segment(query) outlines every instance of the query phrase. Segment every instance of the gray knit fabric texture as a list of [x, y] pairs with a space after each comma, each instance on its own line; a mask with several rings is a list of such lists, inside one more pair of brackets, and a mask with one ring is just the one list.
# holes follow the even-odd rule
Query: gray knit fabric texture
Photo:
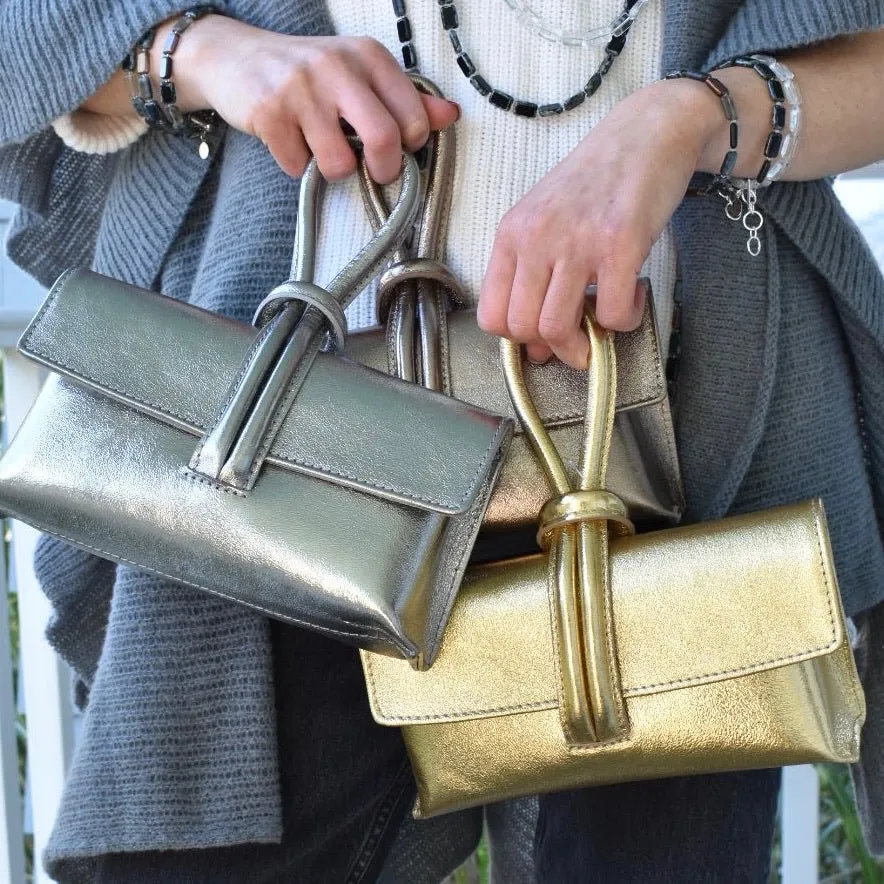
[[[673, 219], [682, 271], [684, 353], [677, 406], [677, 429], [691, 519], [706, 519], [821, 494], [828, 509], [843, 595], [850, 614], [870, 607], [884, 598], [884, 552], [880, 517], [884, 509], [884, 282], [861, 236], [842, 211], [827, 181], [772, 186], [763, 196], [763, 257], [748, 260], [742, 227], [727, 221], [717, 200], [688, 199]], [[281, 828], [269, 635], [266, 622], [248, 611], [128, 568], [112, 569], [48, 540], [41, 543], [38, 569], [57, 613], [50, 630], [53, 642], [91, 691], [83, 729], [45, 863], [59, 881], [90, 882], [94, 857], [104, 852], [278, 841]], [[75, 107], [113, 72], [127, 47], [151, 24], [182, 9], [181, 0], [5, 0], [0, 7], [0, 195], [22, 205], [7, 242], [11, 257], [46, 285], [69, 265], [81, 265], [246, 320], [262, 297], [288, 273], [298, 185], [280, 171], [259, 142], [232, 130], [211, 165], [198, 160], [190, 144], [153, 132], [119, 155], [95, 158], [72, 153], [47, 127], [52, 118]], [[785, 49], [884, 24], [881, 0], [710, 0], [704, 3], [672, 2], [666, 4], [664, 68], [698, 66], [750, 51]], [[328, 14], [320, 0], [224, 0], [214, 5], [253, 24], [292, 34], [330, 33]], [[884, 764], [879, 742], [864, 753], [860, 784], [871, 846], [884, 854]], [[879, 615], [870, 634], [870, 734], [882, 735], [883, 625]], [[854, 403], [858, 393], [865, 404], [864, 435]], [[469, 838], [475, 819], [467, 815], [461, 835]]]

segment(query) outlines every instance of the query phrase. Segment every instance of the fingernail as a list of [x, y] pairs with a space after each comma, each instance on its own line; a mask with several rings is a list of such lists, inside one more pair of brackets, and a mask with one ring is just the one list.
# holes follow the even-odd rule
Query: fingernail
[[456, 121], [459, 121], [462, 113], [460, 105], [456, 102], [452, 101], [449, 102], [456, 108], [457, 114]]

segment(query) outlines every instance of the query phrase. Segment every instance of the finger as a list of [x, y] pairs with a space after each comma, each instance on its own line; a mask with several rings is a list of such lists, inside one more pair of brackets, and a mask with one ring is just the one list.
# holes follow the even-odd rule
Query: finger
[[479, 325], [485, 332], [503, 337], [509, 334], [507, 320], [509, 303], [516, 267], [516, 253], [498, 236], [495, 240], [490, 260], [483, 279], [477, 312], [477, 320]]
[[560, 360], [577, 369], [586, 369], [589, 351], [589, 342], [581, 326], [584, 309], [585, 291], [588, 282], [586, 269], [572, 262], [560, 262], [554, 267], [539, 319], [539, 332], [543, 340]]
[[535, 343], [540, 341], [538, 326], [541, 312], [552, 274], [552, 268], [544, 262], [523, 257], [518, 257], [509, 302], [507, 316], [508, 337], [520, 343]]
[[644, 287], [638, 283], [637, 275], [631, 264], [621, 261], [608, 260], [598, 268], [597, 279], [596, 318], [601, 326], [616, 331], [629, 331], [637, 328], [641, 321], [644, 308]]
[[428, 116], [430, 127], [433, 131], [446, 128], [456, 122], [461, 116], [461, 108], [456, 102], [422, 93], [421, 98]]
[[268, 149], [280, 167], [289, 175], [297, 178], [303, 174], [311, 158], [311, 152], [300, 128], [291, 116], [280, 116], [269, 119], [257, 136]]
[[329, 180], [339, 180], [353, 173], [356, 168], [356, 157], [342, 130], [337, 112], [334, 107], [307, 95], [302, 95], [297, 117], [301, 122], [304, 137], [316, 160], [323, 177]]
[[540, 365], [546, 363], [553, 355], [552, 350], [545, 344], [537, 343], [527, 345], [526, 349], [528, 361], [536, 365]]
[[395, 121], [399, 129], [401, 143], [410, 151], [416, 151], [425, 144], [431, 131], [427, 109], [412, 81], [406, 76], [387, 52], [388, 63], [382, 61], [367, 68], [370, 83], [379, 99]]
[[375, 181], [384, 184], [394, 181], [400, 173], [402, 162], [402, 139], [399, 126], [388, 108], [367, 83], [354, 78], [348, 81], [339, 94], [339, 108], [341, 116], [355, 129], [363, 145], [364, 154], [370, 174]]

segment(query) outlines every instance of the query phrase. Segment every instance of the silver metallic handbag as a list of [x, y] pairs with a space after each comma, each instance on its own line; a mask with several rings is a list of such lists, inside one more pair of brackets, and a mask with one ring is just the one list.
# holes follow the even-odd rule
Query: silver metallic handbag
[[[467, 300], [456, 277], [440, 259], [447, 231], [450, 190], [456, 146], [455, 126], [434, 133], [429, 153], [422, 215], [412, 250], [402, 246], [393, 254], [391, 265], [381, 274], [378, 290], [378, 313], [384, 325], [355, 333], [348, 339], [347, 354], [373, 368], [445, 393], [516, 421], [515, 435], [485, 515], [476, 553], [483, 559], [485, 550], [497, 557], [504, 550], [525, 552], [533, 535], [536, 517], [548, 496], [548, 486], [512, 406], [500, 365], [498, 339], [478, 328], [475, 310], [448, 310], [450, 303], [462, 307]], [[640, 529], [671, 526], [679, 521], [684, 508], [683, 491], [649, 282], [644, 280], [647, 306], [639, 329], [614, 336], [618, 362], [622, 367], [609, 469], [610, 488], [624, 500]], [[586, 375], [554, 359], [544, 365], [528, 365], [527, 381], [542, 420], [572, 470], [576, 469], [584, 434]], [[360, 186], [372, 226], [378, 231], [389, 215], [383, 189], [372, 180], [364, 161], [360, 167]], [[442, 95], [430, 79], [412, 74], [412, 78], [422, 91]]]
[[302, 181], [293, 278], [275, 289], [258, 309], [254, 327], [88, 271], [67, 271], [57, 282], [18, 345], [22, 353], [47, 366], [53, 373], [0, 464], [0, 510], [106, 558], [131, 564], [246, 605], [266, 614], [378, 652], [404, 656], [420, 667], [432, 663], [512, 431], [512, 422], [357, 364], [323, 349], [327, 338], [340, 349], [346, 332], [343, 310], [409, 229], [418, 205], [419, 173], [414, 158], [406, 155], [399, 201], [382, 228], [325, 290], [312, 283], [319, 173], [313, 163]]

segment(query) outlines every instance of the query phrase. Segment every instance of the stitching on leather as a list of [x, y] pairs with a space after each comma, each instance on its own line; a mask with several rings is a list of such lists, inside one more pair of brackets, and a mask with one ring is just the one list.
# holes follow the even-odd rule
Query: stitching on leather
[[269, 322], [255, 339], [245, 357], [238, 374], [230, 385], [226, 396], [222, 404], [217, 410], [214, 418], [210, 425], [206, 428], [192, 457], [191, 463], [198, 463], [203, 449], [208, 439], [215, 430], [228, 408], [241, 384], [243, 378], [254, 362], [257, 351], [270, 334], [273, 323]]
[[52, 364], [62, 367], [75, 376], [91, 383], [98, 387], [118, 394], [131, 401], [178, 419], [183, 422], [195, 425], [196, 429], [202, 432], [203, 428], [193, 417], [180, 414], [164, 406], [159, 405], [149, 400], [139, 398], [130, 393], [98, 379], [89, 374], [85, 371], [66, 362], [56, 355], [40, 349], [33, 345], [32, 337], [43, 320], [44, 316], [60, 295], [75, 271], [69, 271], [55, 286], [43, 307], [33, 321], [21, 342], [22, 348], [26, 348], [32, 353], [42, 357]]
[[610, 577], [611, 571], [609, 561], [609, 540], [607, 530], [598, 524], [593, 527], [601, 534], [601, 540], [603, 547], [603, 561], [606, 566], [604, 570], [604, 608], [606, 643], [608, 652], [606, 662], [612, 690], [615, 694], [614, 698], [618, 724], [621, 730], [622, 738], [628, 735], [628, 723], [624, 720], [625, 704], [623, 699], [622, 686], [616, 663], [616, 648], [613, 629], [612, 591]]
[[[53, 530], [40, 526], [35, 526], [41, 530], [54, 535], [80, 548], [99, 554], [103, 557], [144, 570], [177, 583], [192, 587], [226, 599], [235, 603], [263, 613], [270, 617], [325, 633], [350, 638], [374, 637], [386, 643], [392, 643], [390, 636], [372, 626], [360, 627], [360, 631], [346, 631], [323, 626], [280, 613], [254, 603], [240, 599], [216, 589], [171, 575], [159, 570], [125, 558]], [[341, 619], [346, 625], [360, 626], [354, 622]], [[21, 519], [20, 515], [7, 511], [14, 518]]]
[[[335, 469], [325, 464], [304, 459], [288, 458], [276, 453], [270, 455], [274, 461], [315, 470], [327, 475], [355, 482], [373, 490], [392, 492], [410, 501], [448, 509], [461, 507], [474, 491], [475, 481], [485, 468], [494, 447], [500, 437], [504, 424], [502, 420], [486, 450], [484, 456], [463, 495], [457, 500], [418, 495], [392, 484], [387, 484]], [[139, 397], [93, 377], [82, 369], [73, 367], [55, 356], [40, 350], [23, 340], [23, 344], [36, 354], [42, 356], [51, 362], [66, 369], [75, 376], [96, 385], [100, 389], [111, 391], [131, 401], [194, 426], [197, 431], [203, 434], [193, 457], [198, 457], [210, 432], [191, 416], [182, 415], [170, 409]], [[46, 304], [41, 313], [49, 308]]]
[[[710, 678], [727, 675], [746, 675], [763, 670], [776, 664], [783, 664], [797, 661], [822, 651], [834, 651], [837, 647], [837, 631], [832, 605], [833, 589], [825, 568], [821, 542], [822, 526], [818, 509], [814, 506], [814, 523], [818, 555], [817, 568], [826, 589], [826, 597], [832, 636], [828, 643], [781, 657], [767, 660], [748, 666], [711, 672], [689, 678], [643, 685], [623, 689], [624, 698], [639, 696], [641, 692], [664, 688], [686, 687], [699, 684]], [[479, 717], [510, 712], [533, 711], [558, 707], [559, 719], [566, 733], [561, 699], [550, 699], [525, 704], [486, 709], [457, 709], [433, 716], [406, 718], [384, 716], [385, 720], [405, 722], [409, 720], [451, 720], [453, 716], [464, 716]], [[561, 672], [559, 664], [559, 648], [552, 604], [552, 594], [548, 593], [548, 608], [552, 622], [553, 653], [554, 664], [559, 684], [561, 684]], [[628, 740], [627, 736], [622, 739], [596, 744], [589, 748], [594, 749]], [[568, 746], [568, 752], [589, 751], [585, 748]], [[856, 685], [852, 683], [853, 702], [858, 703]], [[375, 680], [371, 677], [373, 695], [375, 691]], [[371, 662], [366, 654], [367, 667], [371, 668]]]
[[666, 472], [666, 478], [671, 500], [679, 504], [679, 510], [684, 508], [684, 495], [683, 488], [674, 480], [673, 476], [680, 473], [680, 465], [674, 443], [674, 431], [672, 425], [672, 416], [667, 399], [656, 404], [661, 419], [665, 426], [664, 436], [669, 458], [669, 468]]
[[263, 464], [269, 450], [284, 422], [293, 402], [303, 385], [301, 378], [314, 363], [316, 353], [311, 354], [309, 350], [305, 350], [290, 381], [285, 395], [274, 411], [260, 446], [249, 471], [247, 481], [250, 487], [254, 484], [255, 479]]
[[[417, 716], [408, 716], [392, 715], [383, 711], [383, 705], [377, 687], [374, 666], [371, 652], [362, 654], [367, 680], [370, 686], [370, 694], [373, 699], [378, 713], [385, 723], [406, 724], [418, 722], [445, 721], [450, 719], [452, 713], [442, 713]], [[550, 709], [557, 704], [555, 700], [547, 700], [533, 703], [496, 707], [478, 710], [473, 713], [466, 712], [459, 710], [453, 713], [457, 715], [466, 714], [471, 714], [477, 717], [488, 715], [527, 711], [539, 711], [545, 709]]]
[[[70, 279], [76, 271], [74, 269], [70, 269], [61, 276], [53, 287], [43, 305], [27, 329], [21, 340], [21, 345], [38, 353], [40, 353], [31, 345], [31, 339], [34, 334], [42, 323], [45, 315], [52, 307], [62, 291], [65, 289]], [[41, 353], [38, 355], [47, 355]]]
[[[449, 569], [448, 584], [445, 596], [445, 605], [441, 615], [437, 620], [437, 624], [430, 643], [425, 649], [425, 653], [430, 649], [437, 650], [442, 631], [447, 624], [448, 614], [453, 606], [456, 593], [460, 586], [460, 582], [455, 578], [465, 570], [467, 560], [472, 552], [473, 543], [462, 544], [463, 551], [454, 569]], [[481, 503], [489, 501], [493, 489], [490, 482], [487, 478], [476, 501], [470, 511], [470, 516], [468, 523], [467, 536], [472, 537], [475, 532], [475, 527], [484, 514], [485, 508]], [[446, 539], [451, 538], [451, 532], [449, 528], [446, 532]], [[500, 455], [498, 458], [502, 464], [503, 459]], [[453, 521], [455, 517], [449, 517]]]
[[834, 650], [837, 646], [837, 631], [832, 604], [833, 588], [829, 580], [825, 567], [821, 541], [822, 526], [815, 506], [813, 519], [818, 557], [817, 568], [826, 589], [826, 597], [829, 619], [832, 635], [828, 642], [822, 645], [781, 657], [771, 659], [747, 666], [712, 672], [684, 679], [643, 685], [624, 690], [624, 696], [635, 695], [639, 692], [660, 688], [672, 688], [694, 684], [717, 676], [751, 674], [772, 665], [791, 662], [825, 650]]
[[501, 420], [498, 427], [487, 448], [479, 467], [474, 474], [468, 487], [459, 500], [453, 501], [416, 495], [394, 485], [372, 482], [351, 474], [337, 471], [326, 465], [305, 460], [289, 460], [273, 454], [274, 458], [294, 465], [298, 465], [317, 470], [327, 475], [359, 482], [379, 490], [386, 490], [400, 495], [409, 500], [423, 502], [431, 505], [449, 508], [462, 506], [473, 491], [476, 480], [486, 467], [492, 452], [498, 444], [506, 425], [505, 421]]
[[182, 467], [179, 472], [187, 480], [200, 483], [222, 492], [242, 497], [248, 497], [247, 492], [241, 490], [211, 479], [194, 471], [189, 467]]

